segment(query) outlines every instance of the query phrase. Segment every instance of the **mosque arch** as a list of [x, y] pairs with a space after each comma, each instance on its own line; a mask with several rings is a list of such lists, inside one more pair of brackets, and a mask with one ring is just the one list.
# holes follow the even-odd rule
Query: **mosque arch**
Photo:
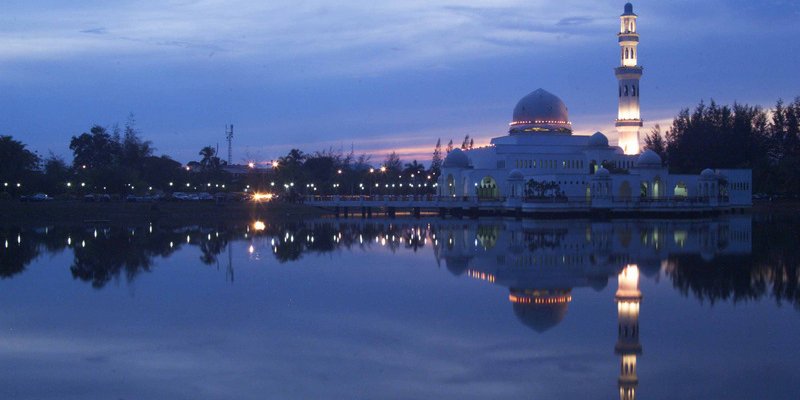
[[496, 199], [500, 197], [500, 191], [496, 181], [493, 177], [489, 176], [484, 176], [479, 183], [476, 188], [476, 194], [479, 198], [484, 199]]
[[654, 180], [652, 186], [652, 196], [653, 198], [657, 198], [661, 197], [661, 193], [662, 186], [660, 177], [656, 176]]
[[674, 188], [673, 192], [673, 196], [677, 198], [684, 198], [688, 196], [688, 191], [686, 186], [684, 182], [683, 181], [679, 181]]
[[446, 185], [447, 195], [450, 196], [455, 196], [456, 193], [455, 180], [452, 174], [448, 174], [446, 181]]

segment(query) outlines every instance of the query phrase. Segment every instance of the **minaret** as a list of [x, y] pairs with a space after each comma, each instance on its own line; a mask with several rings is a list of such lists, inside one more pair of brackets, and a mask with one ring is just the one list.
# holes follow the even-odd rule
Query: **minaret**
[[616, 127], [619, 135], [618, 144], [623, 150], [625, 154], [636, 154], [640, 153], [639, 140], [639, 130], [642, 126], [642, 121], [640, 117], [639, 84], [643, 68], [637, 64], [638, 52], [637, 48], [639, 40], [636, 24], [637, 15], [633, 13], [633, 7], [630, 2], [624, 5], [624, 12], [620, 17], [620, 31], [618, 35], [618, 40], [621, 51], [620, 55], [621, 59], [620, 67], [615, 68], [615, 74], [618, 80], [618, 90], [619, 100], [618, 117], [616, 121]]
[[642, 296], [638, 287], [639, 279], [638, 265], [632, 264], [625, 267], [618, 277], [618, 289], [615, 296], [618, 309], [618, 340], [615, 346], [615, 353], [621, 356], [620, 371], [618, 383], [620, 395], [620, 400], [635, 400], [635, 393], [638, 386], [638, 378], [636, 369], [637, 357], [642, 351], [642, 347], [639, 341], [639, 307]]

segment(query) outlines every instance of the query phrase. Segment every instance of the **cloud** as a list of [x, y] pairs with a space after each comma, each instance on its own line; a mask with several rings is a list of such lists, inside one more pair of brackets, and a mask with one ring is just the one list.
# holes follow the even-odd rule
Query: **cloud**
[[[544, 12], [546, 1], [534, 2], [521, 9], [518, 1], [507, 1], [488, 6], [475, 2], [470, 6], [453, 6], [435, 1], [378, 2], [366, 7], [358, 1], [344, 1], [332, 6], [327, 1], [315, 0], [300, 3], [284, 1], [268, 2], [202, 0], [194, 1], [165, 1], [154, 7], [149, 3], [129, 0], [110, 4], [86, 5], [81, 10], [55, 5], [45, 12], [32, 7], [12, 10], [18, 22], [13, 35], [4, 39], [6, 47], [18, 47], [18, 51], [0, 51], [0, 57], [9, 60], [40, 58], [44, 55], [61, 58], [66, 56], [153, 55], [163, 62], [184, 62], [193, 55], [206, 56], [209, 51], [226, 51], [229, 57], [240, 62], [254, 62], [314, 60], [325, 66], [303, 73], [330, 74], [377, 73], [405, 68], [445, 67], [454, 60], [497, 56], [536, 43], [540, 50], [552, 43], [556, 35], [581, 35], [573, 27], [558, 25], [555, 11]], [[59, 47], [59, 51], [44, 51], [24, 44], [31, 41], [50, 43], [49, 49]], [[183, 48], [187, 52], [176, 54], [164, 48]], [[99, 21], [114, 21], [113, 27]]]
[[108, 33], [107, 29], [103, 27], [98, 27], [96, 28], [92, 28], [79, 31], [82, 33], [93, 34], [100, 34], [98, 35], [106, 34]]
[[556, 25], [563, 26], [573, 26], [591, 24], [594, 20], [594, 18], [588, 17], [567, 17], [569, 18], [564, 18], [559, 21]]

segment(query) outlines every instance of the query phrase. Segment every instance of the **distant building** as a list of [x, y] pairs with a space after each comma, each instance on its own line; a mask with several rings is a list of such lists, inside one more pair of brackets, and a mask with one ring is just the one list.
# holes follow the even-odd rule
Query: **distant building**
[[574, 135], [567, 107], [560, 98], [543, 89], [537, 89], [521, 99], [514, 109], [508, 135], [492, 139], [489, 146], [468, 150], [453, 149], [445, 158], [438, 184], [439, 195], [458, 198], [475, 197], [485, 201], [496, 200], [506, 202], [506, 208], [536, 208], [523, 203], [533, 199], [584, 202], [587, 208], [600, 208], [634, 210], [679, 204], [683, 209], [702, 208], [749, 207], [752, 202], [752, 170], [736, 169], [706, 169], [698, 174], [670, 174], [658, 154], [650, 150], [639, 152], [639, 130], [642, 125], [639, 100], [642, 69], [638, 64], [638, 33], [632, 5], [627, 3], [621, 16], [619, 40], [621, 65], [615, 69], [619, 85], [619, 105], [616, 126], [619, 135], [618, 146], [611, 146], [607, 137], [601, 131], [589, 136]]

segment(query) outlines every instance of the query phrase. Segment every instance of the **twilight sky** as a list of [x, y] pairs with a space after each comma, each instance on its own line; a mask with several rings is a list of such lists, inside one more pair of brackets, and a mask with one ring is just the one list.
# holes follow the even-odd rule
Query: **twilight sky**
[[[308, 151], [333, 148], [373, 154], [373, 162], [381, 161], [384, 153], [396, 149], [408, 162], [412, 157], [427, 162], [437, 138], [458, 142], [468, 133], [480, 144], [505, 133], [516, 100], [541, 86], [565, 100], [576, 133], [587, 134], [601, 129], [615, 142], [616, 82], [612, 69], [619, 63], [616, 35], [624, 1], [458, 0], [325, 1], [321, 0], [114, 0], [2, 0], [0, 16], [0, 134], [13, 136], [45, 156], [50, 150], [71, 160], [68, 140], [95, 125], [123, 124], [129, 113], [134, 113], [143, 137], [153, 142], [158, 154], [168, 154], [182, 162], [197, 159], [200, 147], [218, 144], [224, 150], [224, 126], [236, 124], [233, 161], [271, 160], [295, 147]], [[800, 2], [793, 0], [649, 0], [634, 2], [641, 38], [639, 61], [645, 68], [642, 83], [642, 115], [646, 133], [659, 120], [664, 126], [681, 109], [712, 98], [721, 103], [741, 102], [771, 107], [777, 98], [791, 99], [800, 94]]]

